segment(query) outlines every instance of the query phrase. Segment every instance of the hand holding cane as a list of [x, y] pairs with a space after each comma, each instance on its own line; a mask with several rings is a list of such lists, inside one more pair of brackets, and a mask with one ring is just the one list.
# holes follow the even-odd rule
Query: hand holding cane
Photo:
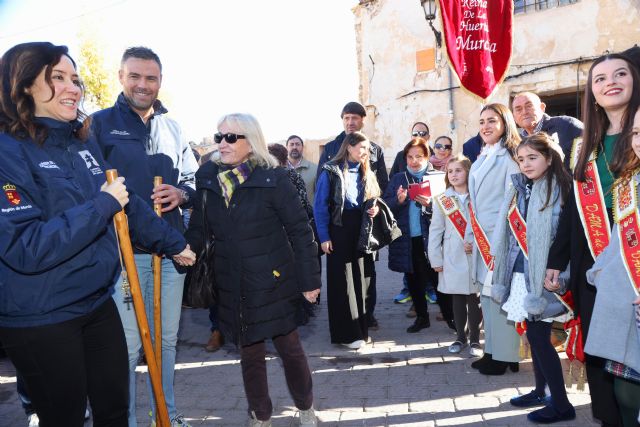
[[[160, 368], [160, 380], [162, 380], [162, 330], [161, 307], [161, 293], [162, 271], [162, 260], [161, 256], [157, 254], [153, 254], [152, 259], [154, 283], [153, 303], [154, 329], [154, 348], [157, 366]], [[162, 204], [158, 202], [154, 202], [154, 211], [160, 218], [162, 215]], [[163, 180], [161, 176], [154, 176], [154, 187], [161, 185]], [[156, 422], [158, 422], [158, 415], [156, 412]]]
[[[150, 336], [149, 327], [147, 319], [138, 276], [134, 258], [127, 220], [124, 209], [115, 215], [114, 219], [122, 256], [128, 276], [131, 295], [133, 299], [134, 309], [143, 347], [147, 362], [154, 396], [157, 405], [158, 427], [169, 427], [170, 425], [165, 399], [162, 387], [161, 376], [160, 371], [155, 358]], [[106, 170], [107, 182], [112, 183], [118, 176], [116, 169]]]

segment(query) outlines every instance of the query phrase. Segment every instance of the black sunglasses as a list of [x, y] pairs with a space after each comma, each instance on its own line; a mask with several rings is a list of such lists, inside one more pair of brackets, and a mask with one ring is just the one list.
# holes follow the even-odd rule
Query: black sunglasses
[[434, 146], [437, 149], [451, 150], [452, 149], [452, 145], [445, 145], [438, 143], [434, 144]]
[[412, 134], [413, 137], [419, 137], [417, 136], [423, 137], [428, 135], [428, 132], [426, 131], [416, 131], [412, 132]]
[[215, 135], [214, 133], [214, 142], [220, 144], [224, 138], [228, 142], [226, 143], [232, 144], [236, 143], [238, 139], [245, 139], [245, 135], [243, 135], [232, 133], [228, 133], [224, 134], [220, 133], [216, 133]]

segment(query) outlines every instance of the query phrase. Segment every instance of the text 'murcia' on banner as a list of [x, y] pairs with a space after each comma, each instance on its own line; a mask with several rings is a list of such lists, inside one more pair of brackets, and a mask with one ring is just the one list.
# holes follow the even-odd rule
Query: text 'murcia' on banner
[[513, 0], [439, 0], [441, 14], [446, 47], [451, 66], [458, 77], [464, 89], [484, 100], [490, 96], [494, 90], [503, 80], [508, 69], [512, 51], [512, 44]]

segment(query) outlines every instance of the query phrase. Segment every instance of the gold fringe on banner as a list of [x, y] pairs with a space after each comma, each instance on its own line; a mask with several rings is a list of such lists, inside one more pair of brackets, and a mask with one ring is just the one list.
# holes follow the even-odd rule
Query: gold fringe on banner
[[565, 385], [568, 389], [572, 388], [573, 382], [573, 376], [572, 367], [573, 365], [570, 360], [569, 363], [569, 368], [565, 376]]
[[529, 358], [529, 344], [525, 333], [523, 333], [520, 337], [519, 356], [522, 360]]
[[585, 367], [583, 363], [580, 369], [580, 372], [577, 385], [577, 390], [580, 391], [584, 391], [585, 389]]

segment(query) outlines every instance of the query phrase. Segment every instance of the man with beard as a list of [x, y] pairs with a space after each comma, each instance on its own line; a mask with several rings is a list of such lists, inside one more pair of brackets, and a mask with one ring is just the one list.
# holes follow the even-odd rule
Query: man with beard
[[[184, 232], [180, 208], [188, 208], [195, 191], [195, 173], [198, 167], [195, 157], [178, 124], [166, 116], [167, 110], [157, 98], [162, 79], [162, 66], [159, 58], [152, 50], [145, 47], [131, 47], [124, 52], [119, 73], [119, 79], [123, 90], [113, 107], [95, 113], [92, 117], [92, 133], [99, 144], [107, 163], [118, 169], [119, 175], [126, 177], [127, 186], [151, 205], [158, 203], [162, 204], [163, 219], [180, 231]], [[163, 258], [162, 263], [161, 310], [162, 346], [162, 364], [161, 369], [164, 394], [172, 426], [189, 426], [176, 409], [173, 384], [177, 339], [185, 274], [177, 270], [171, 259]], [[141, 346], [141, 341], [128, 289], [116, 287], [113, 297], [117, 305], [124, 329], [128, 347], [130, 375], [129, 427], [136, 427], [136, 382], [135, 371]], [[142, 293], [153, 337], [153, 288], [152, 255], [147, 248], [135, 247], [135, 257]], [[163, 184], [153, 187], [154, 176], [162, 176]], [[151, 402], [152, 418], [156, 406]]]
[[512, 102], [512, 110], [516, 123], [521, 129], [521, 136], [524, 137], [539, 132], [545, 132], [560, 145], [564, 154], [564, 164], [569, 169], [569, 163], [570, 155], [574, 140], [582, 135], [583, 125], [579, 120], [569, 116], [558, 116], [552, 117], [545, 113], [546, 106], [534, 92], [522, 92], [516, 94]]
[[291, 135], [286, 142], [286, 146], [288, 154], [288, 168], [296, 170], [301, 176], [305, 184], [308, 198], [311, 205], [313, 205], [316, 181], [317, 164], [311, 162], [303, 157], [304, 144], [303, 139], [296, 135]]
[[[348, 102], [342, 109], [341, 116], [343, 123], [343, 131], [332, 141], [326, 144], [320, 158], [317, 170], [316, 177], [319, 176], [325, 163], [333, 158], [338, 152], [346, 135], [357, 131], [361, 131], [364, 125], [364, 118], [366, 115], [366, 109], [358, 102]], [[389, 176], [387, 171], [382, 147], [370, 140], [370, 161], [371, 169], [375, 175], [382, 193], [384, 193], [389, 181]], [[370, 282], [367, 292], [366, 306], [367, 322], [370, 329], [377, 330], [379, 327], [378, 322], [373, 313], [377, 299], [376, 284], [376, 274], [375, 267], [371, 273]]]

